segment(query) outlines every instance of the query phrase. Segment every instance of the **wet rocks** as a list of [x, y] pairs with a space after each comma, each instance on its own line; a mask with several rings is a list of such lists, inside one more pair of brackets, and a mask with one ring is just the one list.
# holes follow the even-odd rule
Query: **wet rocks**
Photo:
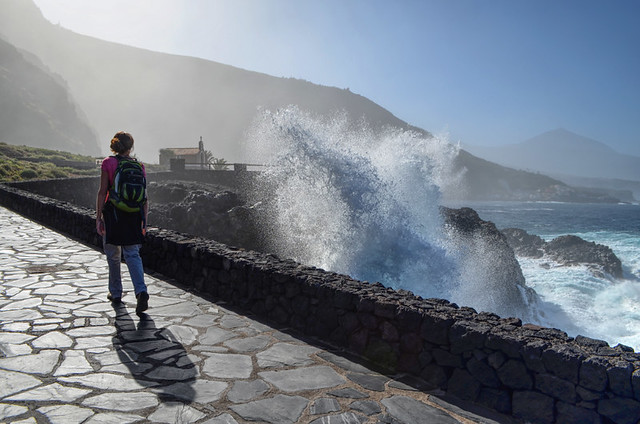
[[545, 256], [563, 266], [587, 265], [594, 274], [601, 276], [605, 273], [617, 278], [621, 278], [623, 274], [621, 261], [608, 246], [587, 241], [575, 235], [564, 235], [547, 242], [538, 236], [529, 234], [522, 229], [509, 228], [501, 230], [509, 244], [519, 256], [538, 258]]

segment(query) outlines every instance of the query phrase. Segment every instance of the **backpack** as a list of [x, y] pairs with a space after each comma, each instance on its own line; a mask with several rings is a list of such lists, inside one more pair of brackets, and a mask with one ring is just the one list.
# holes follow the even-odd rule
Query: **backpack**
[[140, 212], [146, 200], [146, 180], [142, 166], [140, 162], [133, 158], [126, 158], [119, 156], [115, 156], [118, 161], [118, 165], [114, 175], [114, 182], [109, 191], [108, 200], [117, 208], [126, 212]]

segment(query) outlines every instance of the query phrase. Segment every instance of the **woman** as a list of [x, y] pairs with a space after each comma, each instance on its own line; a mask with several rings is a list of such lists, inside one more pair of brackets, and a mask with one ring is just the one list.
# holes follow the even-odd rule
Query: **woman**
[[[117, 304], [121, 302], [122, 294], [121, 267], [121, 255], [124, 251], [124, 256], [132, 281], [137, 301], [136, 313], [140, 314], [148, 308], [148, 301], [149, 297], [144, 279], [144, 272], [139, 250], [143, 241], [148, 210], [148, 202], [145, 197], [141, 212], [126, 212], [116, 207], [113, 203], [108, 201], [109, 190], [113, 187], [116, 170], [121, 160], [135, 161], [130, 155], [133, 148], [134, 141], [132, 136], [128, 133], [120, 131], [111, 139], [110, 148], [115, 154], [104, 159], [101, 166], [101, 180], [96, 202], [96, 232], [103, 237], [103, 244], [109, 267], [109, 293], [107, 297], [112, 303]], [[144, 165], [140, 164], [145, 175]]]

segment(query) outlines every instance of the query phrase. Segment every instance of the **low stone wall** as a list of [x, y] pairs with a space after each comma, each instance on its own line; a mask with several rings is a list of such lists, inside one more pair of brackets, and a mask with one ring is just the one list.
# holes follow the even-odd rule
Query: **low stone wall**
[[[389, 289], [379, 284], [358, 281], [345, 276], [302, 265], [270, 255], [230, 248], [217, 242], [151, 227], [142, 251], [145, 268], [161, 273], [216, 299], [222, 299], [281, 325], [292, 327], [307, 335], [317, 337], [369, 359], [393, 372], [403, 372], [414, 375], [462, 399], [476, 402], [526, 422], [539, 423], [637, 423], [640, 418], [640, 356], [624, 346], [611, 347], [605, 342], [582, 337], [571, 338], [561, 331], [522, 323], [517, 319], [503, 319], [493, 314], [482, 313], [438, 299], [423, 299], [408, 292]], [[60, 232], [94, 246], [101, 245], [95, 230], [94, 211], [0, 184], [0, 204]]]

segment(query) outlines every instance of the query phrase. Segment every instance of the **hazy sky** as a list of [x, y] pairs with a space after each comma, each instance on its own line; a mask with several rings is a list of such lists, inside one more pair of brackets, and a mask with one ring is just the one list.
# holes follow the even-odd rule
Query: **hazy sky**
[[48, 20], [76, 32], [147, 49], [202, 58], [276, 76], [300, 78], [318, 84], [345, 88], [367, 97], [409, 123], [435, 133], [448, 132], [452, 142], [487, 145], [515, 143], [560, 127], [608, 144], [619, 152], [640, 156], [640, 1], [630, 0], [184, 0], [34, 0]]

